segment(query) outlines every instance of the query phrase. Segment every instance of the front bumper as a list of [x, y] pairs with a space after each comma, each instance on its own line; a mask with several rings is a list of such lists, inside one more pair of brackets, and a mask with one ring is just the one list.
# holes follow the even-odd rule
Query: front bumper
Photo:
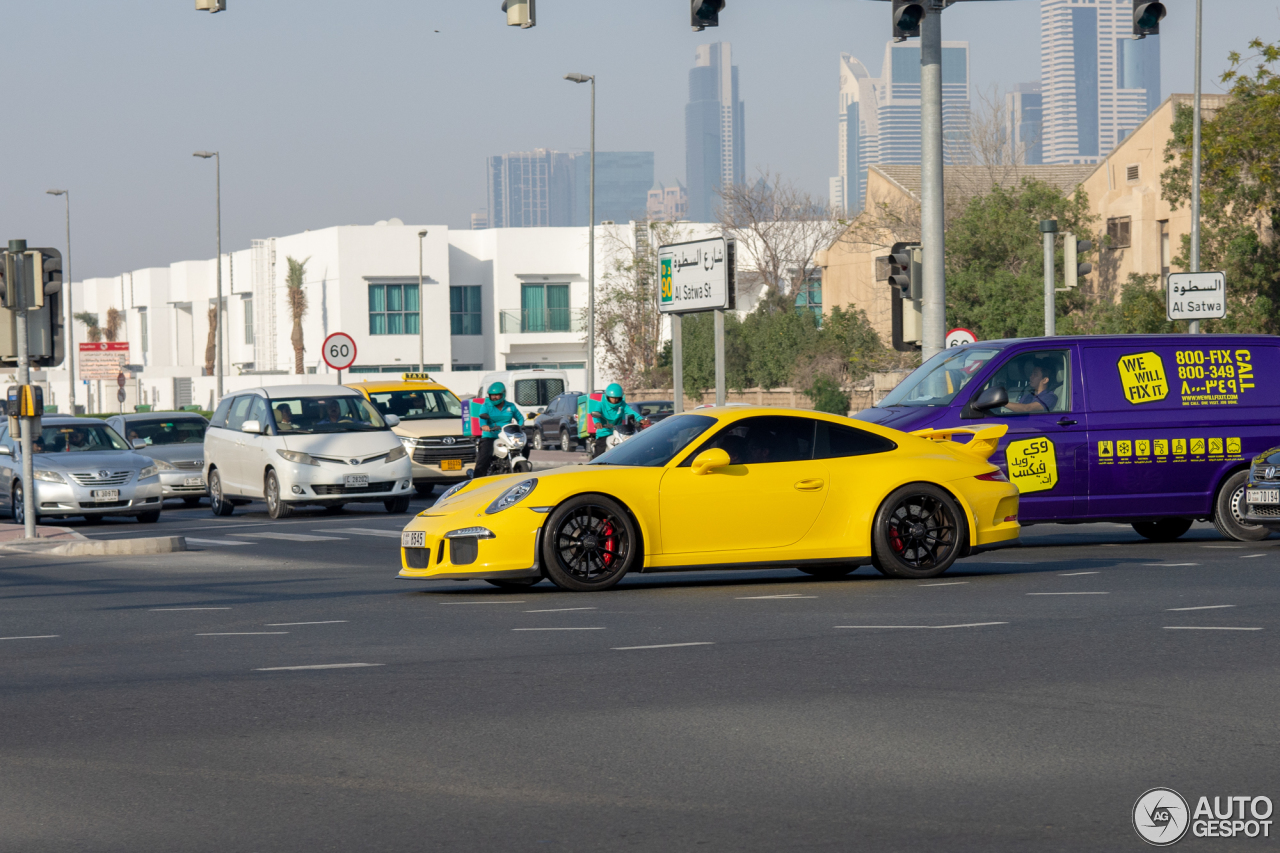
[[1249, 490], [1262, 489], [1280, 489], [1280, 482], [1270, 481], [1255, 482], [1251, 479], [1246, 484], [1244, 494], [1241, 498], [1242, 520], [1248, 524], [1263, 526], [1275, 530], [1280, 530], [1280, 504], [1250, 504], [1247, 500]]
[[[541, 533], [547, 514], [518, 505], [493, 515], [453, 512], [432, 517], [430, 509], [408, 524], [404, 531], [423, 531], [423, 547], [402, 547], [400, 578], [426, 580], [540, 577], [541, 573], [538, 554]], [[448, 533], [470, 527], [483, 527], [492, 533], [492, 538], [463, 537], [448, 539]]]
[[157, 477], [150, 477], [146, 481], [127, 483], [118, 487], [119, 497], [113, 501], [97, 501], [90, 493], [96, 489], [79, 485], [73, 482], [56, 483], [35, 480], [35, 495], [38, 514], [45, 517], [87, 515], [134, 515], [144, 512], [160, 510], [163, 502], [162, 486]]
[[[378, 502], [404, 495], [412, 490], [411, 464], [407, 456], [393, 462], [376, 462], [353, 466], [324, 462], [318, 465], [302, 465], [279, 459], [274, 466], [280, 481], [281, 499], [290, 503], [323, 503]], [[344, 478], [349, 475], [368, 475], [368, 487], [347, 486]]]
[[[193, 470], [180, 469], [176, 470], [162, 470], [159, 475], [163, 498], [200, 497], [208, 496], [207, 482], [202, 471], [198, 469]], [[188, 481], [198, 481], [198, 483], [188, 483]]]

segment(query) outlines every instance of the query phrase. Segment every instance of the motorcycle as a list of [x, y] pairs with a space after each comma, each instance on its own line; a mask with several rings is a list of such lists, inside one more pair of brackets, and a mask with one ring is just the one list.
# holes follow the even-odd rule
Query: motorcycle
[[639, 430], [634, 417], [628, 416], [625, 422], [619, 424], [606, 439], [606, 444], [607, 450], [611, 450], [633, 437]]
[[488, 474], [494, 476], [515, 473], [527, 473], [532, 471], [531, 463], [524, 456], [527, 438], [522, 428], [513, 424], [508, 424], [502, 428], [500, 435], [494, 441], [493, 457]]

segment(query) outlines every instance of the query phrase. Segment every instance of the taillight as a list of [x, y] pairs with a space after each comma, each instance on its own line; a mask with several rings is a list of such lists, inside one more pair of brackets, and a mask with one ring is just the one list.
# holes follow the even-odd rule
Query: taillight
[[987, 481], [1004, 482], [1009, 482], [1003, 471], [998, 469], [988, 473], [977, 475], [976, 479]]

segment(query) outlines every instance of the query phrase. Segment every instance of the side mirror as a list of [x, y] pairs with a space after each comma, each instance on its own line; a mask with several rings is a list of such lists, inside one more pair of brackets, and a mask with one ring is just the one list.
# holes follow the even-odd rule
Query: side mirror
[[383, 416], [388, 427], [394, 427], [399, 425], [401, 421], [399, 417], [393, 414], [388, 414]]
[[147, 446], [145, 439], [135, 439], [131, 442], [134, 449], [141, 449]]
[[726, 467], [732, 464], [728, 453], [720, 448], [712, 448], [701, 453], [694, 459], [691, 466], [695, 475], [702, 475], [710, 473], [716, 469]]
[[12, 449], [7, 446], [0, 445], [0, 456], [8, 456], [12, 457], [14, 455]]
[[1003, 386], [989, 387], [979, 394], [977, 398], [970, 404], [974, 410], [982, 411], [1005, 406], [1009, 401], [1007, 391]]
[[243, 421], [241, 429], [243, 433], [257, 434], [261, 434], [263, 430], [261, 422], [255, 419]]

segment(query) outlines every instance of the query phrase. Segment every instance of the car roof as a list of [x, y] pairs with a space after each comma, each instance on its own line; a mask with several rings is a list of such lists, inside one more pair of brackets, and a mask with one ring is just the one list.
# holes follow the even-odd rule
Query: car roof
[[50, 426], [81, 425], [85, 426], [94, 425], [106, 425], [106, 420], [94, 417], [50, 416], [43, 416], [41, 419], [42, 426]]
[[347, 383], [343, 386], [372, 393], [403, 390], [422, 390], [445, 391], [452, 393], [448, 388], [433, 380], [397, 380], [373, 380], [354, 383]]
[[148, 420], [178, 420], [185, 419], [202, 421], [207, 423], [207, 419], [197, 412], [187, 411], [161, 411], [157, 412], [136, 412], [112, 415], [111, 418], [120, 418], [126, 422]]
[[275, 386], [252, 388], [234, 392], [228, 392], [224, 397], [238, 396], [247, 394], [251, 394], [271, 398], [288, 398], [292, 397], [311, 398], [323, 398], [339, 396], [361, 396], [359, 392], [343, 385], [279, 385]]

